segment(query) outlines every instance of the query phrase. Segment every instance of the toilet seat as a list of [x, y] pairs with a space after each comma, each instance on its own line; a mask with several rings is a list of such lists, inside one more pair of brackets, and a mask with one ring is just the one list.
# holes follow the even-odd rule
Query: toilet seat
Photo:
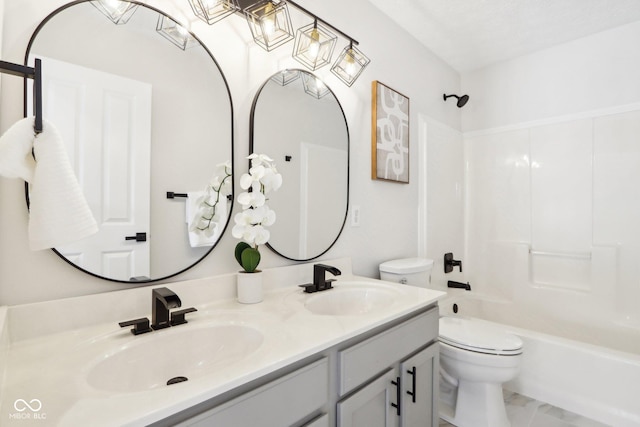
[[484, 323], [460, 317], [448, 316], [444, 316], [440, 318], [439, 327], [439, 341], [460, 349], [486, 354], [497, 355], [517, 355], [522, 354], [523, 341], [518, 337], [502, 331]]

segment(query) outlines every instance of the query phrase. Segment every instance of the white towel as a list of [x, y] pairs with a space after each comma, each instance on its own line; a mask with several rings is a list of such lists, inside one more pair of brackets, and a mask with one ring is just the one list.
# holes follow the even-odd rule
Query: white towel
[[[201, 219], [203, 214], [209, 215], [210, 211], [203, 209], [201, 204], [203, 200], [209, 196], [208, 192], [200, 191], [195, 192], [188, 192], [185, 208], [185, 215], [190, 246], [194, 248], [201, 247], [211, 246], [215, 244], [221, 236], [223, 225], [220, 221], [214, 221], [207, 230], [197, 230], [198, 226], [207, 225]], [[227, 219], [227, 197], [221, 196], [216, 209], [221, 215], [217, 216]]]
[[12, 125], [0, 138], [0, 175], [10, 178], [20, 178], [28, 182], [32, 181], [36, 164], [33, 158], [32, 152], [34, 137], [34, 117], [29, 117], [21, 120]]
[[[30, 203], [28, 232], [31, 250], [39, 250], [51, 248], [80, 240], [97, 232], [98, 228], [69, 162], [60, 134], [51, 123], [43, 120], [43, 132], [35, 136], [33, 128], [34, 118], [30, 117], [22, 120], [11, 127], [0, 139], [0, 174], [13, 178], [21, 178], [30, 183], [29, 199]], [[32, 147], [37, 161], [33, 162], [31, 154]]]

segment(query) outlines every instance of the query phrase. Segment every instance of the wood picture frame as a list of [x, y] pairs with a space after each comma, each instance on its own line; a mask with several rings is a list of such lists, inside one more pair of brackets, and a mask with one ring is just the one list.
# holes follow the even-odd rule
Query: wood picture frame
[[410, 115], [409, 98], [384, 84], [378, 81], [372, 81], [372, 167], [371, 172], [373, 180], [382, 180], [409, 184], [409, 121]]

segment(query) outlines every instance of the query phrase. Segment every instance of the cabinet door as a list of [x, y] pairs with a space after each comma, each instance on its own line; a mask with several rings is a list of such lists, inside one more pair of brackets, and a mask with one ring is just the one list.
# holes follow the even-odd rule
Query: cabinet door
[[439, 347], [437, 342], [428, 347], [400, 364], [403, 391], [402, 396], [401, 427], [437, 427], [439, 422], [438, 417], [438, 383], [439, 361]]
[[338, 427], [397, 427], [399, 419], [397, 408], [391, 405], [397, 405], [398, 392], [397, 377], [397, 369], [391, 369], [362, 389], [344, 400], [338, 403], [337, 410]]

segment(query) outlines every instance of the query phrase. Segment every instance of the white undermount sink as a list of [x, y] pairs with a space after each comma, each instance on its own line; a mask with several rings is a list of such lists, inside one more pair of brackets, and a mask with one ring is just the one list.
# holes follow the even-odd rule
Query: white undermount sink
[[344, 315], [361, 315], [369, 313], [391, 306], [395, 301], [399, 292], [389, 287], [384, 287], [363, 282], [334, 282], [334, 286], [332, 289], [319, 292], [309, 298], [305, 303], [305, 308], [314, 314], [339, 316]]
[[152, 389], [167, 386], [169, 381], [175, 383], [195, 379], [224, 368], [251, 355], [262, 345], [264, 338], [262, 333], [250, 326], [231, 324], [222, 324], [203, 327], [191, 327], [191, 325], [182, 325], [137, 336], [131, 336], [127, 344], [105, 355], [88, 370], [87, 382], [92, 386], [102, 390], [122, 392], [132, 392]]

